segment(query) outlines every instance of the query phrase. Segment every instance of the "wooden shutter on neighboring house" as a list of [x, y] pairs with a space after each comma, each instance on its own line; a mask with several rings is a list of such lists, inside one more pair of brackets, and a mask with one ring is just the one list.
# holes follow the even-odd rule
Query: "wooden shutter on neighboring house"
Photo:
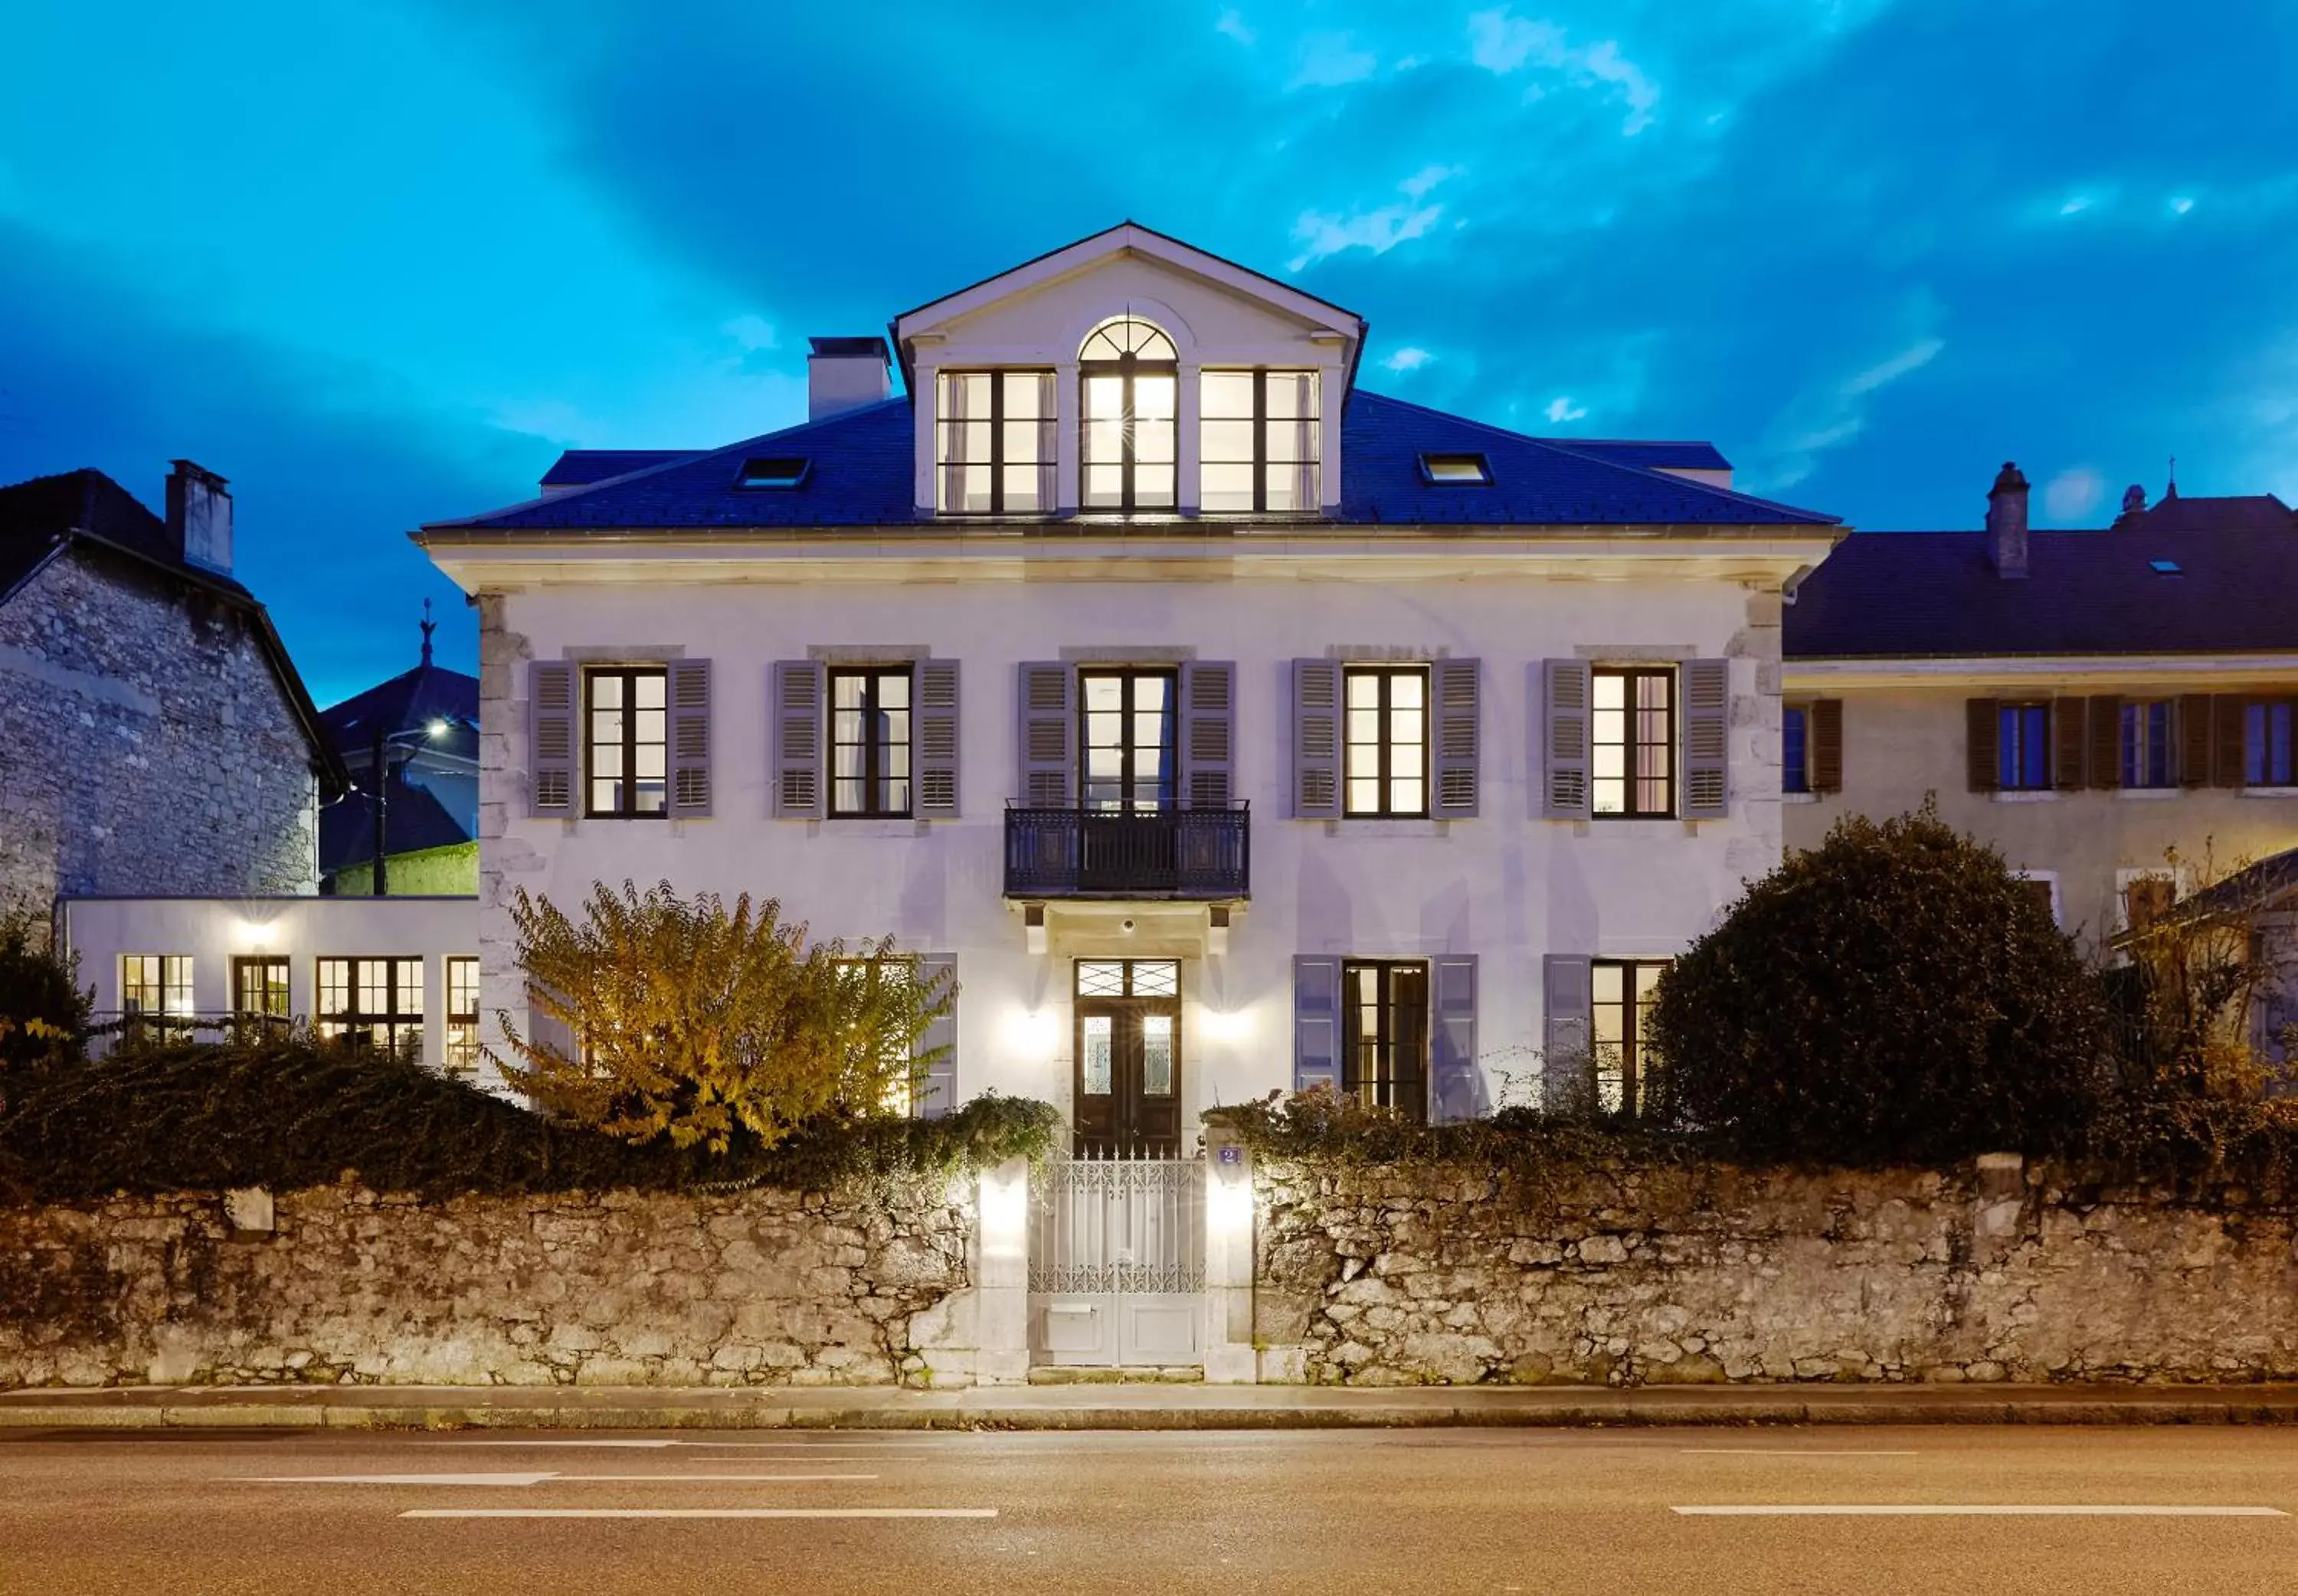
[[1075, 740], [1074, 673], [1064, 662], [1037, 662], [1020, 665], [1018, 701], [1019, 781], [1021, 802], [1029, 807], [1060, 809], [1077, 808]]
[[2119, 696], [2094, 695], [2087, 699], [2088, 757], [2088, 785], [2099, 789], [2113, 789], [2120, 786], [2121, 768], [2120, 727], [2122, 702]]
[[1304, 1091], [1319, 1085], [1340, 1089], [1340, 1073], [1342, 978], [1341, 959], [1332, 955], [1296, 955], [1294, 961], [1294, 1090]]
[[[918, 1040], [918, 1054], [925, 1062], [924, 1079], [913, 1103], [913, 1117], [939, 1118], [949, 1114], [955, 1106], [957, 1085], [957, 1005], [954, 1000], [945, 1013], [930, 1022]], [[928, 989], [954, 980], [955, 961], [953, 954], [930, 954], [920, 957], [916, 977]]]
[[2182, 786], [2207, 786], [2211, 781], [2211, 697], [2204, 694], [2187, 694], [2178, 698], [2176, 710], [2179, 751], [2179, 781]]
[[918, 664], [917, 765], [917, 813], [921, 817], [954, 818], [959, 815], [959, 664], [954, 659], [927, 659]]
[[1303, 819], [1337, 818], [1341, 813], [1340, 709], [1342, 669], [1336, 661], [1300, 657], [1293, 662], [1293, 716], [1294, 816]]
[[1730, 706], [1728, 659], [1688, 660], [1682, 667], [1683, 701], [1682, 736], [1684, 782], [1682, 814], [1687, 818], [1721, 818], [1728, 813], [1728, 758]]
[[2062, 790], [2075, 790], [2084, 786], [2087, 728], [2085, 715], [2086, 701], [2079, 698], [2059, 697], [2051, 701], [2050, 713], [2053, 738], [2053, 786]]
[[1999, 751], [1998, 748], [2000, 700], [1977, 698], [1966, 701], [1966, 720], [1967, 771], [1969, 790], [1975, 792], [1996, 790], [2000, 784]]
[[1439, 659], [1431, 666], [1434, 712], [1434, 801], [1432, 814], [1438, 818], [1473, 817], [1479, 810], [1480, 713], [1479, 708], [1480, 661], [1473, 659]]
[[1813, 792], [1837, 792], [1843, 786], [1843, 704], [1839, 699], [1821, 699], [1811, 701], [1807, 712], [1806, 732], [1808, 742], [1809, 784]]
[[1473, 1119], [1480, 1111], [1485, 1096], [1477, 1061], [1476, 1021], [1476, 956], [1471, 955], [1440, 956], [1432, 961], [1431, 979], [1433, 1108], [1436, 1121]]
[[1235, 798], [1234, 725], [1236, 666], [1228, 662], [1195, 662], [1183, 665], [1180, 680], [1180, 791], [1185, 804], [1194, 809], [1227, 809]]
[[1548, 818], [1587, 819], [1591, 814], [1591, 668], [1587, 661], [1560, 658], [1545, 660], [1540, 667], [1542, 684], [1538, 701], [1542, 705], [1543, 721], [1537, 745], [1542, 751], [1541, 815]]
[[578, 812], [574, 802], [576, 774], [575, 732], [577, 716], [574, 667], [570, 664], [535, 662], [529, 666], [529, 711], [530, 815], [570, 817]]
[[1544, 1101], [1550, 1109], [1568, 1112], [1590, 1108], [1593, 1082], [1591, 1046], [1592, 995], [1592, 960], [1586, 956], [1550, 955], [1542, 960]]
[[2246, 700], [2236, 695], [2215, 695], [2211, 699], [2213, 734], [2212, 775], [2215, 786], [2237, 788], [2244, 784], [2245, 744], [2244, 727]]
[[778, 661], [772, 666], [770, 715], [773, 720], [773, 815], [784, 818], [821, 818], [825, 812], [822, 747], [824, 740], [824, 666], [814, 660]]
[[712, 813], [711, 735], [711, 665], [707, 659], [679, 659], [667, 664], [670, 813], [674, 818], [705, 818]]

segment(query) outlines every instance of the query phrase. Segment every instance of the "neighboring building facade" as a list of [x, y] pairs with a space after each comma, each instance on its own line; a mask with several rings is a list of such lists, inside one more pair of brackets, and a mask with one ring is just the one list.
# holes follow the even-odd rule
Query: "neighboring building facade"
[[[1900, 814], [1932, 797], [1947, 823], [1995, 845], [2050, 898], [2060, 924], [2095, 947], [2195, 881], [2207, 855], [2219, 873], [2298, 846], [2298, 517], [2274, 497], [2179, 498], [2175, 487], [2151, 509], [2134, 487], [2112, 525], [2094, 531], [2029, 531], [2025, 478], [2007, 464], [1991, 491], [1985, 531], [1855, 534], [1797, 586], [1787, 611], [1783, 774], [1789, 845], [1814, 847], [1839, 815]], [[2172, 881], [2164, 853], [2175, 848], [2189, 865], [2185, 881]]]
[[340, 896], [374, 893], [378, 768], [387, 787], [383, 809], [385, 889], [393, 895], [475, 895], [477, 882], [478, 680], [434, 663], [432, 621], [426, 616], [418, 666], [321, 712], [321, 727], [350, 775], [351, 790], [320, 814], [320, 890]]
[[601, 881], [774, 897], [818, 937], [894, 938], [959, 978], [951, 1060], [924, 1112], [992, 1088], [1059, 1103], [1088, 1154], [1186, 1152], [1203, 1107], [1325, 1081], [1412, 1114], [1451, 1118], [1542, 1096], [1633, 1104], [1639, 993], [1782, 848], [1778, 752], [1781, 585], [1839, 536], [1832, 519], [1730, 492], [1727, 463], [1708, 445], [1540, 441], [1358, 390], [1362, 320], [1269, 279], [1128, 223], [902, 316], [890, 329], [909, 396], [891, 397], [886, 345], [875, 338], [815, 341], [808, 424], [712, 451], [568, 454], [533, 501], [416, 534], [481, 609], [480, 947], [484, 1013], [526, 1012], [508, 909], [520, 889], [572, 906]]
[[81, 470], [0, 488], [0, 907], [49, 912], [61, 896], [102, 893], [256, 894], [310, 892], [316, 887], [318, 804], [343, 782], [309, 698], [261, 604], [232, 576], [232, 501], [221, 477], [179, 460], [167, 484], [167, 515], [156, 516], [99, 471]]

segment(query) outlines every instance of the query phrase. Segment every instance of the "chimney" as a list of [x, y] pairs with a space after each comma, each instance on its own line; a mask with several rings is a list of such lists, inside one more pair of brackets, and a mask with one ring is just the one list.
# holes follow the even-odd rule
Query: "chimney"
[[890, 394], [889, 357], [884, 338], [873, 335], [849, 337], [810, 337], [811, 352], [808, 358], [809, 422], [820, 420], [886, 400]]
[[1999, 577], [2024, 579], [2028, 575], [2028, 513], [2029, 483], [2013, 462], [2006, 461], [1989, 492], [1986, 525], [1989, 553]]
[[166, 520], [170, 542], [187, 564], [220, 575], [230, 575], [233, 563], [233, 501], [225, 479], [187, 459], [176, 459], [166, 486]]

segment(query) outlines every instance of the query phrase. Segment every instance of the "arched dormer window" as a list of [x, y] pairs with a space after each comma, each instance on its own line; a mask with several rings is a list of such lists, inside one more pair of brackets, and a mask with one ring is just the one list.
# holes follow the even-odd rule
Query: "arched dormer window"
[[1081, 392], [1080, 508], [1087, 510], [1170, 509], [1177, 504], [1178, 408], [1178, 360], [1173, 341], [1153, 324], [1128, 313], [1102, 323], [1087, 336], [1079, 352]]

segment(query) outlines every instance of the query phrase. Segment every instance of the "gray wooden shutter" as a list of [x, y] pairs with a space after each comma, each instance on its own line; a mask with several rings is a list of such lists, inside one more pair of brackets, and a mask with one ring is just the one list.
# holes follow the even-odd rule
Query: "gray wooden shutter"
[[1729, 661], [1718, 658], [1688, 660], [1682, 670], [1683, 694], [1683, 815], [1687, 818], [1721, 818], [1728, 813], [1728, 756], [1730, 715]]
[[1480, 661], [1475, 658], [1436, 660], [1432, 669], [1434, 706], [1434, 815], [1439, 818], [1472, 817], [1479, 812], [1480, 716], [1479, 712]]
[[1294, 816], [1302, 819], [1336, 819], [1342, 814], [1340, 723], [1342, 670], [1337, 661], [1299, 657], [1293, 662], [1293, 713]]
[[1809, 703], [1806, 727], [1811, 790], [1815, 792], [1840, 791], [1843, 782], [1843, 756], [1842, 701], [1839, 699], [1819, 699]]
[[1235, 797], [1234, 753], [1234, 707], [1236, 666], [1228, 661], [1184, 664], [1180, 678], [1180, 790], [1184, 802], [1193, 809], [1227, 809]]
[[[951, 1113], [956, 1105], [957, 1075], [957, 1005], [954, 1000], [946, 1012], [930, 1022], [919, 1038], [918, 1052], [926, 1061], [925, 1077], [912, 1106], [914, 1117], [940, 1118]], [[955, 979], [955, 957], [951, 954], [929, 954], [920, 957], [916, 976], [929, 988]]]
[[1342, 972], [1340, 958], [1330, 955], [1296, 955], [1294, 962], [1294, 1088], [1296, 1092], [1324, 1085], [1336, 1090], [1341, 1088], [1340, 1030]]
[[1542, 663], [1541, 699], [1544, 718], [1540, 744], [1542, 753], [1541, 815], [1548, 818], [1588, 819], [1591, 813], [1591, 667], [1585, 660], [1550, 659]]
[[2085, 783], [2087, 731], [2084, 699], [2061, 696], [2051, 700], [2050, 712], [2053, 743], [2053, 785], [2059, 790], [2079, 790]]
[[1020, 789], [1023, 803], [1029, 807], [1061, 809], [1077, 808], [1075, 736], [1074, 673], [1066, 662], [1038, 662], [1021, 665], [1019, 701]]
[[707, 659], [682, 659], [670, 662], [667, 668], [670, 812], [674, 818], [707, 817], [712, 812], [711, 735], [711, 665]]
[[534, 662], [529, 666], [529, 724], [530, 815], [570, 817], [578, 812], [574, 805], [576, 706], [574, 700], [575, 672], [569, 664]]
[[914, 755], [917, 786], [916, 812], [922, 816], [950, 819], [959, 815], [959, 665], [955, 659], [927, 659], [917, 667], [916, 742]]
[[1444, 1121], [1474, 1118], [1481, 1110], [1484, 1096], [1476, 1046], [1476, 957], [1472, 955], [1437, 957], [1432, 961], [1432, 1071], [1434, 1117]]
[[1994, 791], [2000, 786], [1999, 744], [1999, 699], [1976, 698], [1966, 700], [1967, 780], [1970, 791]]
[[772, 667], [770, 713], [773, 723], [773, 815], [784, 818], [821, 818], [825, 812], [823, 766], [825, 670], [820, 663], [808, 660], [777, 661]]
[[1592, 960], [1587, 956], [1549, 955], [1542, 959], [1544, 1100], [1550, 1109], [1563, 1112], [1583, 1111], [1592, 1106]]

